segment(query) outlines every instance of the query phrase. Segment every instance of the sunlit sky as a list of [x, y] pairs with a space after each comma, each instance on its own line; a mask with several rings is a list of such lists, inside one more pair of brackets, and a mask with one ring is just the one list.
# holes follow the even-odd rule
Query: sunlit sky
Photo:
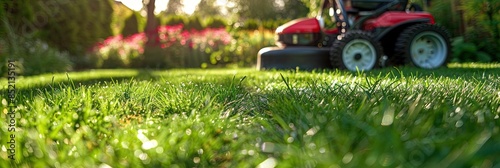
[[[195, 11], [196, 7], [200, 1], [201, 0], [183, 0], [183, 11], [188, 14], [192, 14]], [[132, 9], [137, 11], [141, 10], [143, 3], [142, 5], [142, 0], [117, 0], [115, 1], [120, 1], [125, 5]], [[156, 0], [155, 5], [155, 13], [158, 13], [164, 10], [166, 10], [167, 4], [169, 0]], [[227, 1], [225, 0], [217, 0], [217, 5], [221, 6], [225, 5]]]

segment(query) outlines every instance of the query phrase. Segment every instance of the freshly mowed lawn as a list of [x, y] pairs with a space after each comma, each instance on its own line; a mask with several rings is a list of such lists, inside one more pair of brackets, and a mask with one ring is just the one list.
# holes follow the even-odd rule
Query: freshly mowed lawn
[[[290, 167], [500, 167], [500, 64], [452, 64], [449, 68], [426, 70], [411, 68], [394, 69], [390, 68], [361, 73], [332, 70], [328, 71], [258, 71], [251, 69], [141, 71], [135, 70], [101, 70], [16, 78], [16, 125], [15, 138], [10, 137], [7, 114], [7, 79], [1, 79], [2, 97], [0, 131], [1, 138], [0, 167], [9, 167], [12, 163], [22, 167], [244, 167], [267, 166]], [[15, 161], [10, 161], [9, 142], [15, 140]]]

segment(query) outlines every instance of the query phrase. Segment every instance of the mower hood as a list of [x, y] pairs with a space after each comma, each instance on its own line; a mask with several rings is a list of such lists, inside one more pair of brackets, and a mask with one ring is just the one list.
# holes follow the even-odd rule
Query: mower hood
[[321, 26], [319, 22], [316, 18], [299, 18], [301, 19], [296, 19], [286, 23], [284, 25], [280, 26], [276, 29], [276, 34], [301, 34], [320, 33], [321, 31]]

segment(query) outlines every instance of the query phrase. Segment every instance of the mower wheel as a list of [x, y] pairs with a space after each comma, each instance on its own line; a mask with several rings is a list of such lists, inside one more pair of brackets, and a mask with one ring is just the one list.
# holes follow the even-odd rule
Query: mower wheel
[[354, 30], [346, 32], [342, 38], [334, 42], [330, 51], [330, 59], [331, 63], [334, 68], [345, 69], [352, 71], [357, 71], [370, 70], [378, 67], [379, 60], [382, 54], [382, 47], [379, 42], [375, 40], [375, 39], [371, 33], [358, 30]]
[[408, 63], [414, 66], [426, 69], [432, 69], [440, 67], [444, 65], [449, 61], [451, 49], [450, 48], [450, 41], [448, 33], [445, 29], [441, 27], [436, 25], [426, 24], [418, 24], [410, 27], [404, 30], [399, 37], [396, 43], [395, 50], [396, 56], [401, 56], [404, 60], [405, 63]]

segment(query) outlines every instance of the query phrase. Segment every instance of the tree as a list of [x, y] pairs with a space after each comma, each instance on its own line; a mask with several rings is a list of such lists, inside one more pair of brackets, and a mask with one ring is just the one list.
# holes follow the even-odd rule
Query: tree
[[197, 6], [195, 12], [197, 14], [201, 16], [214, 16], [219, 15], [222, 13], [220, 12], [221, 8], [220, 7], [216, 5], [216, 0], [202, 0]]
[[281, 17], [287, 19], [293, 19], [302, 17], [306, 17], [310, 11], [308, 7], [303, 1], [299, 0], [283, 0], [284, 4], [283, 8], [280, 13]]
[[[165, 64], [163, 56], [157, 42], [158, 38], [158, 33], [157, 29], [158, 25], [156, 17], [154, 14], [155, 6], [155, 0], [143, 0], [146, 12], [146, 26], [144, 31], [146, 35], [147, 40], [144, 46], [144, 52], [141, 58], [139, 58], [143, 60], [136, 60], [141, 63], [137, 66], [143, 67], [150, 68], [164, 68]], [[136, 64], [138, 63], [133, 63]]]
[[320, 10], [322, 2], [324, 1], [322, 0], [301, 0], [306, 6], [309, 10], [309, 16], [315, 16], [317, 15], [319, 10]]
[[276, 6], [276, 4], [274, 0], [250, 0], [252, 1], [244, 0], [228, 0], [236, 4], [235, 9], [237, 12], [238, 17], [245, 20], [248, 19], [267, 20], [276, 19], [277, 16], [279, 16], [278, 10]]
[[146, 45], [150, 46], [150, 45], [154, 44], [155, 41], [158, 35], [158, 33], [156, 30], [156, 29], [158, 25], [157, 20], [154, 14], [155, 6], [155, 0], [144, 0], [146, 8], [146, 13], [147, 13], [146, 17], [147, 19], [146, 24], [145, 31], [147, 38], [147, 40]]
[[462, 2], [466, 18], [470, 22], [475, 23], [488, 28], [492, 35], [494, 39], [500, 39], [500, 22], [497, 21], [500, 19], [500, 0], [464, 0]]
[[174, 15], [177, 14], [181, 13], [183, 5], [182, 0], [169, 0], [167, 6], [167, 8], [165, 12], [167, 15], [174, 14]]
[[32, 22], [26, 22], [23, 24], [33, 25], [37, 30], [37, 37], [47, 42], [58, 49], [70, 52], [72, 56], [82, 56], [97, 42], [107, 37], [112, 35], [111, 25], [112, 19], [113, 9], [111, 5], [112, 1], [108, 0], [97, 0], [75, 1], [70, 3], [64, 0], [44, 1], [40, 0], [36, 0], [32, 3], [37, 5], [35, 17], [36, 19]]
[[124, 37], [129, 36], [134, 34], [139, 33], [139, 27], [138, 18], [137, 20], [139, 14], [135, 12], [134, 11], [125, 21], [124, 26], [121, 32], [121, 33]]

